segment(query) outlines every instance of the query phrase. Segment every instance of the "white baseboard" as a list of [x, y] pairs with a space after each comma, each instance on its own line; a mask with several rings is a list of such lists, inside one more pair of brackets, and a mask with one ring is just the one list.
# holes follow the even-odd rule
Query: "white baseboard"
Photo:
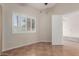
[[69, 36], [63, 36], [63, 38], [72, 38], [79, 39], [79, 37], [75, 37]]
[[51, 42], [53, 41], [47, 40], [40, 40], [40, 42]]
[[64, 38], [63, 36], [63, 39], [68, 41], [77, 42], [79, 43], [79, 38], [77, 37], [69, 37], [65, 36]]
[[39, 41], [35, 41], [33, 42], [32, 42], [25, 44], [20, 45], [8, 48], [4, 49], [2, 49], [2, 53], [4, 51], [6, 51], [17, 48], [24, 46], [25, 46], [36, 43]]
[[6, 51], [17, 48], [24, 46], [25, 46], [36, 43], [41, 42], [51, 42], [53, 41], [42, 40], [40, 41], [36, 41], [32, 42], [19, 45], [15, 46], [13, 46], [9, 48], [2, 49], [2, 51]]

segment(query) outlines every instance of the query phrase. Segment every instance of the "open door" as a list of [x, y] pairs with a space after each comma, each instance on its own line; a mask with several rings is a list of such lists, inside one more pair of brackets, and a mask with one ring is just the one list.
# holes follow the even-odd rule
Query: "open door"
[[62, 16], [60, 15], [53, 15], [52, 18], [52, 45], [62, 45], [63, 43], [62, 44], [63, 36], [63, 27], [62, 20]]

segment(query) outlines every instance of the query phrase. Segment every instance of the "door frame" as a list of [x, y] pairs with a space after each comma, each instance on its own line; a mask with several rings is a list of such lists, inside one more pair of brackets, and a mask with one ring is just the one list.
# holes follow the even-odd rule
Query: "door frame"
[[1, 45], [0, 49], [1, 47], [0, 55], [2, 55], [2, 39], [3, 27], [2, 15], [3, 17], [2, 12], [2, 10], [3, 4], [0, 4], [1, 12], [0, 10], [1, 14], [0, 18], [1, 24], [0, 22], [1, 28], [1, 38], [0, 38], [1, 40], [0, 45]]

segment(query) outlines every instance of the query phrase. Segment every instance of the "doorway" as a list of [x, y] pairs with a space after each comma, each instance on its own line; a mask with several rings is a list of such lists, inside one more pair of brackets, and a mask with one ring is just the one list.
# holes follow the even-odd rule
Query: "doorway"
[[2, 46], [2, 17], [1, 19], [2, 15], [2, 6], [0, 4], [0, 54], [1, 56]]

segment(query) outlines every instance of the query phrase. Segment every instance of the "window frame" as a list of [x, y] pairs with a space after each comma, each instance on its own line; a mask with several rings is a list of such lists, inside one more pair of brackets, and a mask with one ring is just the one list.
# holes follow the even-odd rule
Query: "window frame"
[[[13, 13], [12, 16], [12, 33], [16, 33], [14, 34], [21, 33], [35, 33], [36, 32], [36, 17], [24, 15], [25, 14]], [[14, 21], [15, 17], [16, 17], [18, 16], [22, 17], [20, 16], [25, 17], [26, 21], [26, 30], [24, 31], [19, 31], [21, 32], [17, 31], [14, 31]], [[30, 23], [31, 21], [31, 30], [29, 31], [27, 31], [27, 18], [30, 18], [31, 19]], [[34, 27], [35, 25], [35, 30], [33, 32], [32, 27], [32, 19], [34, 19], [35, 20], [35, 24]], [[18, 30], [17, 28], [16, 30]]]

